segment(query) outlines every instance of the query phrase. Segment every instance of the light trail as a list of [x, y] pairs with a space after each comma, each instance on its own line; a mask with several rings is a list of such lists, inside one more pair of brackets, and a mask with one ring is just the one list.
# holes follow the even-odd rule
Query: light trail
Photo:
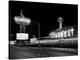
[[65, 39], [55, 39], [51, 40], [53, 39], [49, 39], [37, 40], [33, 42], [38, 43], [55, 43], [56, 41], [56, 43], [60, 41], [71, 41], [69, 40], [73, 41], [77, 41], [79, 39], [77, 38], [69, 38]]

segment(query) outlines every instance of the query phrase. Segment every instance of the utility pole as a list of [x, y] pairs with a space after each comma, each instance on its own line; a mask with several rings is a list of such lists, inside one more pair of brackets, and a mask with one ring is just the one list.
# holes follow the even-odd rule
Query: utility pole
[[39, 41], [39, 47], [40, 45], [40, 23], [38, 23], [38, 29]]
[[40, 39], [40, 23], [38, 23], [38, 33]]

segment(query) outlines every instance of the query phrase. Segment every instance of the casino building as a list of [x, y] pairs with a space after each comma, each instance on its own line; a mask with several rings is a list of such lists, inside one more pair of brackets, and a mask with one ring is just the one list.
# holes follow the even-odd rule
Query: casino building
[[63, 18], [61, 17], [58, 18], [59, 25], [59, 29], [54, 30], [49, 33], [49, 37], [52, 38], [69, 38], [76, 37], [77, 39], [78, 35], [77, 37], [77, 32], [78, 32], [76, 27], [71, 27], [73, 26], [67, 27], [62, 27]]
[[49, 36], [48, 36], [45, 38], [44, 38], [38, 42], [43, 46], [51, 46], [61, 48], [78, 48], [78, 31], [77, 26], [76, 26], [62, 27], [63, 18], [61, 17], [59, 17], [58, 20], [59, 24], [59, 28], [55, 30], [50, 31]]
[[41, 44], [47, 46], [45, 45], [49, 46], [60, 47], [64, 48], [62, 47], [67, 48], [78, 48], [78, 31], [77, 26], [76, 26], [62, 27], [63, 18], [61, 17], [59, 17], [58, 20], [59, 24], [59, 28], [55, 30], [50, 31], [49, 36], [45, 37], [47, 38], [43, 38], [38, 42]]

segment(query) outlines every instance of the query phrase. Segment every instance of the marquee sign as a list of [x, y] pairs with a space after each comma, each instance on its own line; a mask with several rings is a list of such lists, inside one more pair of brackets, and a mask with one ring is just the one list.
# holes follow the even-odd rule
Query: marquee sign
[[17, 33], [16, 35], [16, 39], [19, 40], [25, 40], [29, 39], [29, 35], [28, 37], [29, 34], [25, 33]]

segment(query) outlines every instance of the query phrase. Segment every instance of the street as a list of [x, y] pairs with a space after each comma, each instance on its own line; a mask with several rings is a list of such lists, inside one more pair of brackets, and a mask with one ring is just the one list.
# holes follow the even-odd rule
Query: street
[[[47, 47], [32, 47], [28, 46], [22, 47], [14, 46], [10, 46], [9, 55], [9, 59], [20, 59], [33, 58], [47, 57], [53, 57], [57, 56], [55, 57], [60, 56], [70, 56], [77, 55], [77, 49], [70, 49], [66, 48], [67, 49], [61, 48]], [[72, 50], [72, 52], [70, 51]]]

